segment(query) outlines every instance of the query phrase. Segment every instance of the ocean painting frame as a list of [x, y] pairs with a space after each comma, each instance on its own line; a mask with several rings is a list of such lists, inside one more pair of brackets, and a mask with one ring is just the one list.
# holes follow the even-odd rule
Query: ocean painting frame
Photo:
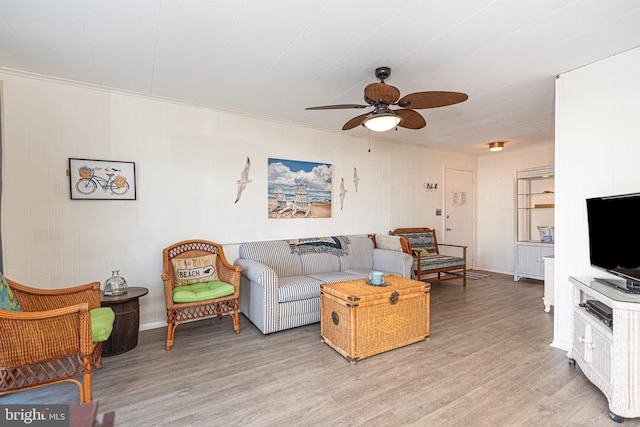
[[332, 210], [332, 177], [333, 173], [332, 164], [328, 163], [311, 162], [276, 158], [268, 158], [268, 219], [314, 218], [330, 218]]

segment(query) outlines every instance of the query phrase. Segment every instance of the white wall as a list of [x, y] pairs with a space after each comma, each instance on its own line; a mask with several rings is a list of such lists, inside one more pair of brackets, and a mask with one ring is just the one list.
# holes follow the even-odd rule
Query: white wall
[[[570, 72], [560, 76], [556, 83], [556, 257], [555, 272], [556, 293], [554, 346], [569, 350], [571, 343], [572, 311], [572, 287], [568, 281], [568, 276], [607, 276], [589, 265], [588, 241], [585, 199], [589, 197], [640, 192], [640, 126], [638, 100], [640, 96], [640, 47], [626, 52]], [[625, 232], [616, 229], [613, 221], [611, 232]]]
[[514, 274], [515, 267], [515, 171], [519, 169], [526, 169], [536, 167], [554, 165], [554, 141], [550, 142], [513, 150], [507, 143], [503, 151], [489, 154], [478, 157], [477, 228], [477, 247], [476, 268], [507, 274]]
[[[150, 294], [141, 299], [141, 324], [163, 326], [166, 320], [161, 279], [161, 252], [164, 247], [183, 239], [202, 238], [222, 243], [231, 262], [237, 257], [237, 245], [242, 241], [305, 236], [386, 232], [397, 227], [441, 225], [435, 218], [435, 209], [442, 206], [442, 191], [428, 192], [422, 187], [423, 182], [443, 179], [444, 165], [476, 170], [476, 157], [371, 140], [371, 154], [366, 139], [278, 122], [256, 119], [132, 94], [3, 71], [0, 77], [4, 82], [4, 133], [2, 227], [5, 274], [16, 281], [48, 289], [107, 279], [112, 269], [118, 269], [131, 286], [148, 286]], [[332, 219], [267, 219], [267, 161], [269, 157], [333, 163], [334, 190], [343, 176], [349, 190], [342, 212], [334, 201]], [[69, 157], [129, 161], [136, 162], [137, 201], [81, 201], [69, 199], [69, 179], [66, 175]], [[251, 160], [251, 180], [240, 201], [235, 205], [236, 183], [248, 155]], [[360, 185], [356, 194], [351, 180], [354, 166], [359, 169]]]

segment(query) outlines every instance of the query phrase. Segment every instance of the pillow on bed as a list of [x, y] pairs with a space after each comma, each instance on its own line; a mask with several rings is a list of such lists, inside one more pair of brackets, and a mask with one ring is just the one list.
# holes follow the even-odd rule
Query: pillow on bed
[[174, 280], [176, 286], [186, 285], [196, 283], [213, 281], [218, 280], [218, 274], [216, 266], [216, 261], [217, 255], [213, 254], [194, 258], [175, 258], [171, 260], [174, 273]]

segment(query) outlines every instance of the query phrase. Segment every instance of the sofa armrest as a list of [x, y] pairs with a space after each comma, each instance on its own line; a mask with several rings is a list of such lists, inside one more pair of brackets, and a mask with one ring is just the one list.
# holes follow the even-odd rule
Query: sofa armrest
[[373, 269], [395, 274], [407, 278], [411, 278], [411, 273], [413, 262], [413, 257], [407, 253], [403, 252], [381, 249], [376, 248], [373, 252]]
[[264, 287], [264, 284], [262, 278], [265, 272], [269, 273], [272, 272], [275, 276], [275, 272], [273, 269], [266, 265], [253, 260], [248, 259], [238, 258], [234, 264], [238, 266], [242, 267], [241, 275], [249, 279], [250, 281], [255, 282]]
[[253, 260], [240, 258], [235, 261], [235, 265], [242, 266], [241, 279], [241, 288], [239, 301], [240, 305], [240, 310], [263, 334], [267, 334], [278, 331], [279, 308], [278, 297], [278, 276], [275, 270], [268, 266]]

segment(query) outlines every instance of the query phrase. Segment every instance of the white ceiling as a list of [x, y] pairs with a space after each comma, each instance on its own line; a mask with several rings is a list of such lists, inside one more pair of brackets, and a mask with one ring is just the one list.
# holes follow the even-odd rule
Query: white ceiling
[[[376, 80], [373, 71], [380, 66], [391, 66], [392, 74], [386, 82], [399, 88], [403, 95], [419, 91], [444, 90], [468, 93], [470, 99], [462, 104], [422, 111], [428, 126], [420, 130], [402, 129], [374, 135], [378, 138], [476, 154], [487, 152], [488, 141], [507, 140], [506, 149], [553, 140], [554, 76], [640, 45], [640, 2], [636, 0], [412, 0], [237, 0], [1, 0], [0, 5], [0, 67], [19, 70], [179, 100], [338, 132], [347, 120], [368, 110], [305, 111], [305, 107], [330, 104], [363, 103], [363, 87]], [[369, 135], [364, 127], [346, 131], [353, 135]]]

